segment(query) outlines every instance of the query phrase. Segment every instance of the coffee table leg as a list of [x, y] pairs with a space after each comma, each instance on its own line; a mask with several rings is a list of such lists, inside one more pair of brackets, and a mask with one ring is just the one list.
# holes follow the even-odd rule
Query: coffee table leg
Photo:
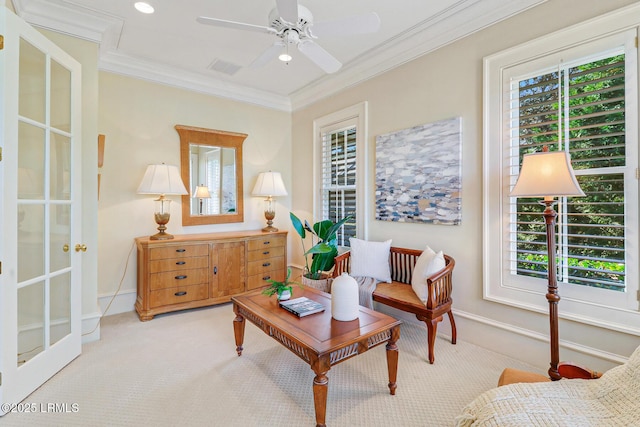
[[391, 337], [386, 346], [387, 363], [388, 367], [389, 381], [388, 386], [390, 390], [390, 395], [395, 395], [395, 391], [397, 387], [396, 381], [397, 377], [398, 358], [399, 354], [398, 348], [396, 343], [399, 338], [400, 331], [399, 327], [394, 327], [391, 331]]
[[316, 427], [325, 427], [326, 408], [328, 389], [328, 378], [326, 375], [330, 368], [330, 364], [328, 360], [323, 360], [322, 358], [311, 364], [311, 366], [316, 375], [313, 381], [314, 404], [316, 417]]
[[243, 316], [238, 313], [238, 308], [234, 304], [234, 311], [236, 315], [233, 322], [234, 332], [236, 345], [236, 349], [238, 356], [241, 356], [243, 349], [243, 345], [245, 326], [245, 320]]

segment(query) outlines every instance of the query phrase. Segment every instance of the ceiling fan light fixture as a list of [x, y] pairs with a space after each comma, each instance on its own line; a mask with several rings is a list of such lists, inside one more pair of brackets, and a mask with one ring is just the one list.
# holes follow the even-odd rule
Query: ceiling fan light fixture
[[278, 59], [283, 62], [287, 63], [292, 60], [292, 56], [289, 53], [289, 42], [285, 40], [285, 44], [283, 52], [278, 56]]
[[148, 2], [140, 1], [138, 1], [134, 3], [134, 7], [140, 12], [146, 14], [150, 14], [154, 13], [155, 10], [153, 6]]
[[278, 59], [284, 62], [288, 62], [292, 60], [292, 56], [287, 53], [289, 52], [284, 52], [278, 56]]

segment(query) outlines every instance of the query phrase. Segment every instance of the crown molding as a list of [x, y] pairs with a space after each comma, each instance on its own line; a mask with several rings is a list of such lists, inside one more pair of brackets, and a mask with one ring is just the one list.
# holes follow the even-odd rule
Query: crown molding
[[291, 94], [292, 109], [297, 110], [386, 72], [494, 24], [547, 1], [548, 0], [511, 0], [507, 2], [500, 0], [462, 0], [428, 20], [422, 22], [394, 38], [361, 55], [343, 67], [343, 71], [336, 76], [326, 75]]
[[99, 56], [98, 70], [134, 77], [143, 80], [177, 87], [223, 98], [256, 105], [272, 109], [291, 112], [291, 103], [289, 97], [255, 89], [217, 79], [211, 76], [187, 71], [176, 67], [160, 66], [155, 62], [142, 60], [113, 52], [109, 52]]

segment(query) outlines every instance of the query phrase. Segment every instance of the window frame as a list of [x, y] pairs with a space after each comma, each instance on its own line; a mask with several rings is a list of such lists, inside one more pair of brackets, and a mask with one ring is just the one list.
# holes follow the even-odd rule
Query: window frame
[[368, 227], [368, 202], [369, 196], [365, 190], [368, 182], [367, 153], [367, 146], [368, 134], [367, 117], [368, 105], [365, 101], [313, 120], [313, 206], [314, 222], [323, 219], [323, 178], [322, 174], [323, 152], [323, 134], [352, 126], [356, 126], [356, 234], [359, 238], [366, 239]]
[[[484, 256], [483, 293], [484, 299], [546, 314], [548, 307], [546, 299], [546, 279], [518, 278], [521, 283], [530, 282], [525, 286], [514, 286], [512, 278], [508, 278], [509, 259], [506, 252], [507, 242], [510, 233], [509, 204], [513, 202], [508, 194], [515, 181], [508, 173], [513, 166], [505, 152], [509, 146], [508, 127], [503, 95], [510, 87], [509, 75], [523, 75], [527, 72], [540, 71], [564, 58], [566, 62], [602, 52], [624, 39], [627, 68], [625, 81], [627, 106], [626, 155], [629, 166], [638, 171], [638, 59], [636, 43], [638, 33], [640, 6], [633, 6], [591, 20], [484, 58], [484, 106], [483, 159], [484, 168], [483, 187], [484, 202], [483, 211]], [[623, 301], [602, 303], [596, 296], [604, 290], [585, 287], [577, 292], [559, 283], [560, 317], [640, 336], [640, 313], [638, 306], [639, 225], [638, 178], [625, 176], [625, 248], [629, 248], [625, 261], [627, 273], [626, 290]]]

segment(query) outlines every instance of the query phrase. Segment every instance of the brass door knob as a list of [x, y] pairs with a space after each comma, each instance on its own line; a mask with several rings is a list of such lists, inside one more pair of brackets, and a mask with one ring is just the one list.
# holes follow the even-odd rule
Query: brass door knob
[[65, 253], [69, 251], [70, 249], [69, 245], [68, 244], [64, 244], [63, 247], [63, 252], [65, 252]]
[[85, 244], [76, 244], [75, 247], [75, 251], [78, 252], [83, 251], [81, 252], [86, 252], [87, 250], [87, 248]]

